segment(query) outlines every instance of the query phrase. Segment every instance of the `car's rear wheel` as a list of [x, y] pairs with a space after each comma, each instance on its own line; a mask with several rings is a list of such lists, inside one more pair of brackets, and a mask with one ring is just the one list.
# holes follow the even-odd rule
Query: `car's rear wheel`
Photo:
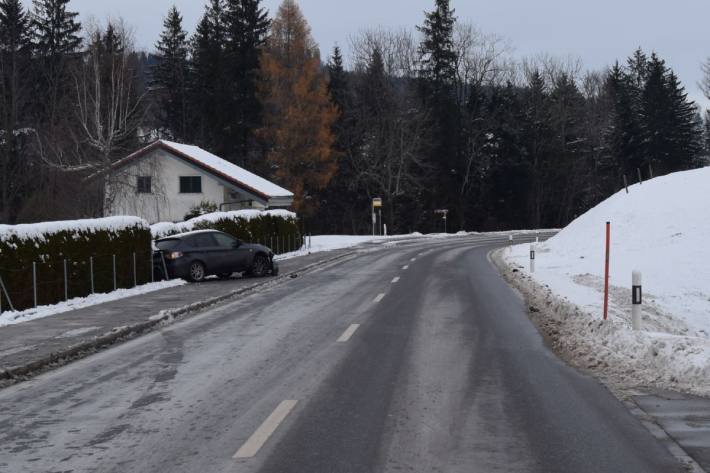
[[267, 257], [263, 255], [257, 255], [254, 259], [251, 270], [249, 272], [250, 275], [254, 277], [262, 277], [266, 276], [269, 269], [269, 262]]
[[191, 282], [200, 282], [204, 281], [206, 274], [205, 265], [199, 261], [195, 261], [190, 264], [189, 271], [189, 275], [188, 277]]

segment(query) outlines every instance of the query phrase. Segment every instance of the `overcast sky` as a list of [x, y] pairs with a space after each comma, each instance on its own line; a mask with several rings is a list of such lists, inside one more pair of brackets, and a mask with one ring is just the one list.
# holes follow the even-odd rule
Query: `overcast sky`
[[[581, 57], [587, 69], [604, 68], [618, 59], [623, 60], [639, 46], [649, 51], [657, 51], [678, 74], [692, 97], [697, 100], [703, 97], [696, 84], [701, 78], [700, 64], [710, 55], [710, 36], [707, 25], [710, 14], [710, 0], [452, 0], [458, 19], [475, 24], [484, 31], [508, 38], [517, 57], [529, 56], [544, 52], [560, 56], [574, 55]], [[324, 55], [337, 43], [347, 48], [347, 37], [364, 27], [377, 26], [411, 27], [421, 23], [424, 11], [431, 8], [434, 0], [299, 0]], [[84, 19], [92, 16], [101, 19], [110, 15], [123, 17], [134, 27], [138, 46], [152, 49], [161, 29], [163, 16], [174, 3], [184, 16], [186, 28], [191, 34], [203, 11], [203, 0], [72, 0], [70, 4]], [[264, 0], [264, 5], [273, 13], [281, 0]]]

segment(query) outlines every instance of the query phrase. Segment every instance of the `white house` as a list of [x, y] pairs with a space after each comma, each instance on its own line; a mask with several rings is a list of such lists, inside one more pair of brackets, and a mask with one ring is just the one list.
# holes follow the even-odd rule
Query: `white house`
[[227, 211], [252, 208], [256, 209], [283, 208], [291, 206], [294, 197], [293, 193], [236, 165], [214, 155], [198, 147], [160, 140], [119, 161], [113, 166], [107, 189], [106, 215], [136, 215], [152, 223], [167, 221], [182, 221], [192, 208], [206, 202], [215, 204], [219, 210]]

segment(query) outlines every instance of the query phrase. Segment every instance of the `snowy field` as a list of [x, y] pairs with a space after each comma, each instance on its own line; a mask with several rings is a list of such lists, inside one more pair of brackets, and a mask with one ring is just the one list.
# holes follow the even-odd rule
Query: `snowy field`
[[[536, 272], [529, 275], [529, 245], [517, 246], [502, 253], [505, 262], [519, 270], [514, 276], [523, 288], [537, 293], [543, 316], [555, 319], [557, 344], [588, 368], [596, 368], [629, 384], [650, 385], [673, 388], [710, 396], [710, 220], [710, 167], [660, 177], [616, 194], [575, 221], [555, 237], [537, 247]], [[631, 279], [634, 269], [643, 273], [644, 301], [641, 332], [631, 330]], [[602, 324], [605, 224], [608, 220], [612, 225], [610, 280], [610, 322]]]

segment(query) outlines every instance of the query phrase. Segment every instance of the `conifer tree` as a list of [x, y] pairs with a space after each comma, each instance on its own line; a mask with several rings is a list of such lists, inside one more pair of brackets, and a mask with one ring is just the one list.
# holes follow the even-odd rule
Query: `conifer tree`
[[228, 88], [226, 84], [225, 71], [226, 70], [224, 49], [225, 41], [224, 12], [224, 5], [222, 0], [210, 0], [203, 16], [199, 22], [191, 42], [192, 60], [192, 83], [190, 87], [190, 108], [195, 120], [195, 139], [198, 144], [221, 156], [225, 156], [228, 150], [225, 141], [224, 132], [232, 112], [229, 108], [228, 99]]
[[75, 53], [79, 48], [82, 41], [80, 36], [81, 24], [76, 20], [78, 13], [66, 10], [70, 0], [34, 0], [32, 20], [32, 25], [35, 37], [34, 39], [36, 51], [40, 56], [56, 60], [61, 56]]
[[226, 0], [224, 15], [224, 22], [226, 33], [225, 52], [228, 62], [227, 77], [233, 114], [229, 128], [231, 152], [235, 160], [250, 167], [254, 167], [260, 159], [257, 153], [254, 133], [261, 126], [262, 116], [261, 104], [258, 98], [258, 88], [261, 51], [265, 43], [270, 23], [267, 12], [261, 5], [261, 0]]
[[306, 215], [313, 215], [318, 204], [313, 197], [329, 183], [336, 169], [333, 148], [335, 138], [331, 129], [337, 117], [337, 110], [330, 100], [327, 89], [327, 82], [320, 69], [320, 58], [316, 44], [311, 36], [309, 27], [299, 8], [294, 0], [284, 0], [271, 26], [271, 32], [262, 59], [262, 72], [265, 83], [262, 98], [265, 111], [265, 126], [261, 134], [268, 148], [267, 159], [275, 171], [276, 179], [296, 194], [295, 208]]
[[425, 36], [419, 50], [420, 56], [420, 75], [430, 86], [435, 94], [442, 93], [448, 93], [448, 89], [452, 86], [455, 79], [457, 57], [454, 48], [453, 37], [454, 27], [456, 20], [454, 16], [455, 11], [450, 8], [449, 0], [435, 0], [435, 7], [433, 11], [426, 13], [424, 25], [417, 29]]
[[634, 103], [639, 92], [635, 89], [635, 83], [617, 62], [608, 74], [605, 87], [612, 104], [610, 122], [605, 134], [605, 140], [608, 152], [618, 171], [615, 177], [617, 183], [621, 183], [624, 175], [630, 180], [636, 173], [636, 169], [641, 166], [641, 162], [643, 158], [643, 147], [640, 124], [640, 118]]
[[24, 150], [26, 138], [22, 131], [27, 122], [27, 110], [29, 102], [29, 89], [27, 85], [27, 76], [30, 64], [30, 42], [29, 19], [19, 0], [1, 0], [0, 5], [0, 216], [0, 223], [14, 223], [22, 195], [26, 192], [31, 179], [29, 164]]
[[154, 78], [155, 84], [159, 90], [160, 120], [161, 124], [168, 132], [169, 136], [179, 140], [188, 141], [190, 137], [188, 102], [189, 71], [187, 34], [182, 25], [183, 18], [174, 5], [169, 11], [164, 21], [164, 29], [156, 46], [157, 52], [157, 64], [154, 71]]

